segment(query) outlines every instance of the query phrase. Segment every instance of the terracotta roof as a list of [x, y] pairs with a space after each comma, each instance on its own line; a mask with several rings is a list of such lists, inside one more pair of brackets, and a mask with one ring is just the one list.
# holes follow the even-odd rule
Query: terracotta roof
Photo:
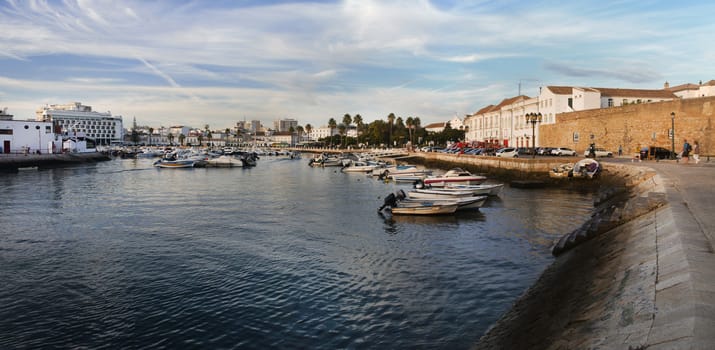
[[446, 126], [446, 122], [440, 122], [436, 123], [433, 123], [429, 124], [424, 127], [425, 129], [432, 128], [437, 128], [444, 127]]
[[510, 105], [518, 101], [528, 99], [528, 96], [522, 95], [518, 95], [520, 96], [517, 96], [505, 99], [500, 102], [496, 107], [496, 108], [500, 108], [505, 106]]
[[676, 91], [693, 90], [697, 90], [699, 89], [699, 85], [695, 84], [693, 84], [687, 83], [689, 84], [684, 84], [676, 86], [671, 87], [665, 90], [672, 91]]
[[632, 97], [655, 98], [666, 98], [677, 99], [678, 97], [674, 95], [672, 91], [660, 89], [660, 90], [631, 89], [604, 88], [594, 88], [601, 92], [602, 98], [603, 96], [618, 97]]
[[573, 87], [569, 86], [546, 86], [546, 88], [550, 90], [553, 93], [557, 95], [571, 95]]

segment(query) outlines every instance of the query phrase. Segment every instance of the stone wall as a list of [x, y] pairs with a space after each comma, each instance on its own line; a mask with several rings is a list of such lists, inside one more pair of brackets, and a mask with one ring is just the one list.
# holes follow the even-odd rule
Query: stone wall
[[[687, 139], [692, 145], [694, 140], [699, 140], [702, 155], [715, 155], [715, 143], [713, 132], [713, 125], [715, 114], [715, 97], [700, 98], [651, 103], [645, 103], [605, 109], [592, 110], [560, 114], [556, 115], [557, 120], [555, 124], [540, 126], [539, 144], [545, 146], [574, 148], [581, 155], [591, 142], [595, 142], [597, 147], [602, 147], [616, 154], [621, 144], [624, 155], [630, 155], [640, 146], [656, 146], [671, 149], [672, 145], [669, 133], [671, 126], [671, 112], [675, 112], [675, 150], [679, 153], [682, 149], [683, 140]], [[574, 133], [578, 133], [578, 140], [574, 140]]]

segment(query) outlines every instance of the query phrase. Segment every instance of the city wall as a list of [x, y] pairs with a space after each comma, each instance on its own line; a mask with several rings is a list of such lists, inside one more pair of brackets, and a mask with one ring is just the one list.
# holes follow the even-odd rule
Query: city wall
[[699, 140], [702, 155], [715, 155], [715, 140], [713, 140], [713, 119], [715, 115], [715, 97], [702, 97], [704, 98], [686, 99], [654, 103], [643, 103], [610, 108], [566, 113], [556, 115], [556, 124], [539, 126], [539, 144], [543, 146], [562, 147], [571, 147], [581, 155], [593, 141], [597, 147], [602, 147], [616, 154], [620, 145], [625, 155], [629, 155], [642, 146], [654, 146], [672, 149], [672, 141], [670, 137], [671, 123], [671, 113], [675, 112], [675, 149], [677, 153], [682, 150], [683, 140], [687, 139], [692, 145], [694, 140]]

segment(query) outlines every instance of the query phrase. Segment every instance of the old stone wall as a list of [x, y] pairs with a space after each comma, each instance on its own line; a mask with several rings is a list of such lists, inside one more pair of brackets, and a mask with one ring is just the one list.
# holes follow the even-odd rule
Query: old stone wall
[[641, 146], [656, 146], [671, 149], [672, 143], [669, 134], [671, 127], [671, 112], [675, 112], [675, 152], [681, 152], [684, 139], [688, 140], [692, 145], [694, 140], [699, 140], [702, 155], [715, 155], [715, 141], [713, 133], [713, 125], [715, 114], [715, 97], [700, 98], [651, 103], [644, 103], [611, 108], [567, 113], [556, 115], [556, 124], [540, 126], [540, 135], [539, 144], [545, 146], [574, 148], [581, 155], [591, 142], [616, 154], [620, 145], [623, 149], [624, 155], [629, 155]]

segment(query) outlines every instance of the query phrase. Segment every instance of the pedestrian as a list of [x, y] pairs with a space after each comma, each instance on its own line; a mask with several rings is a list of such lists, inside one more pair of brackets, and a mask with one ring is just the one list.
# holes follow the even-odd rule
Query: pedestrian
[[700, 160], [700, 148], [699, 143], [696, 139], [694, 142], [693, 149], [693, 157], [695, 161], [695, 164], [698, 164]]
[[684, 163], [688, 163], [689, 161], [689, 155], [691, 150], [691, 146], [687, 141], [687, 139], [684, 139], [684, 141], [682, 153], [682, 158], [684, 161]]
[[622, 145], [619, 145], [618, 152], [619, 156], [622, 156], [623, 152], [623, 150]]

